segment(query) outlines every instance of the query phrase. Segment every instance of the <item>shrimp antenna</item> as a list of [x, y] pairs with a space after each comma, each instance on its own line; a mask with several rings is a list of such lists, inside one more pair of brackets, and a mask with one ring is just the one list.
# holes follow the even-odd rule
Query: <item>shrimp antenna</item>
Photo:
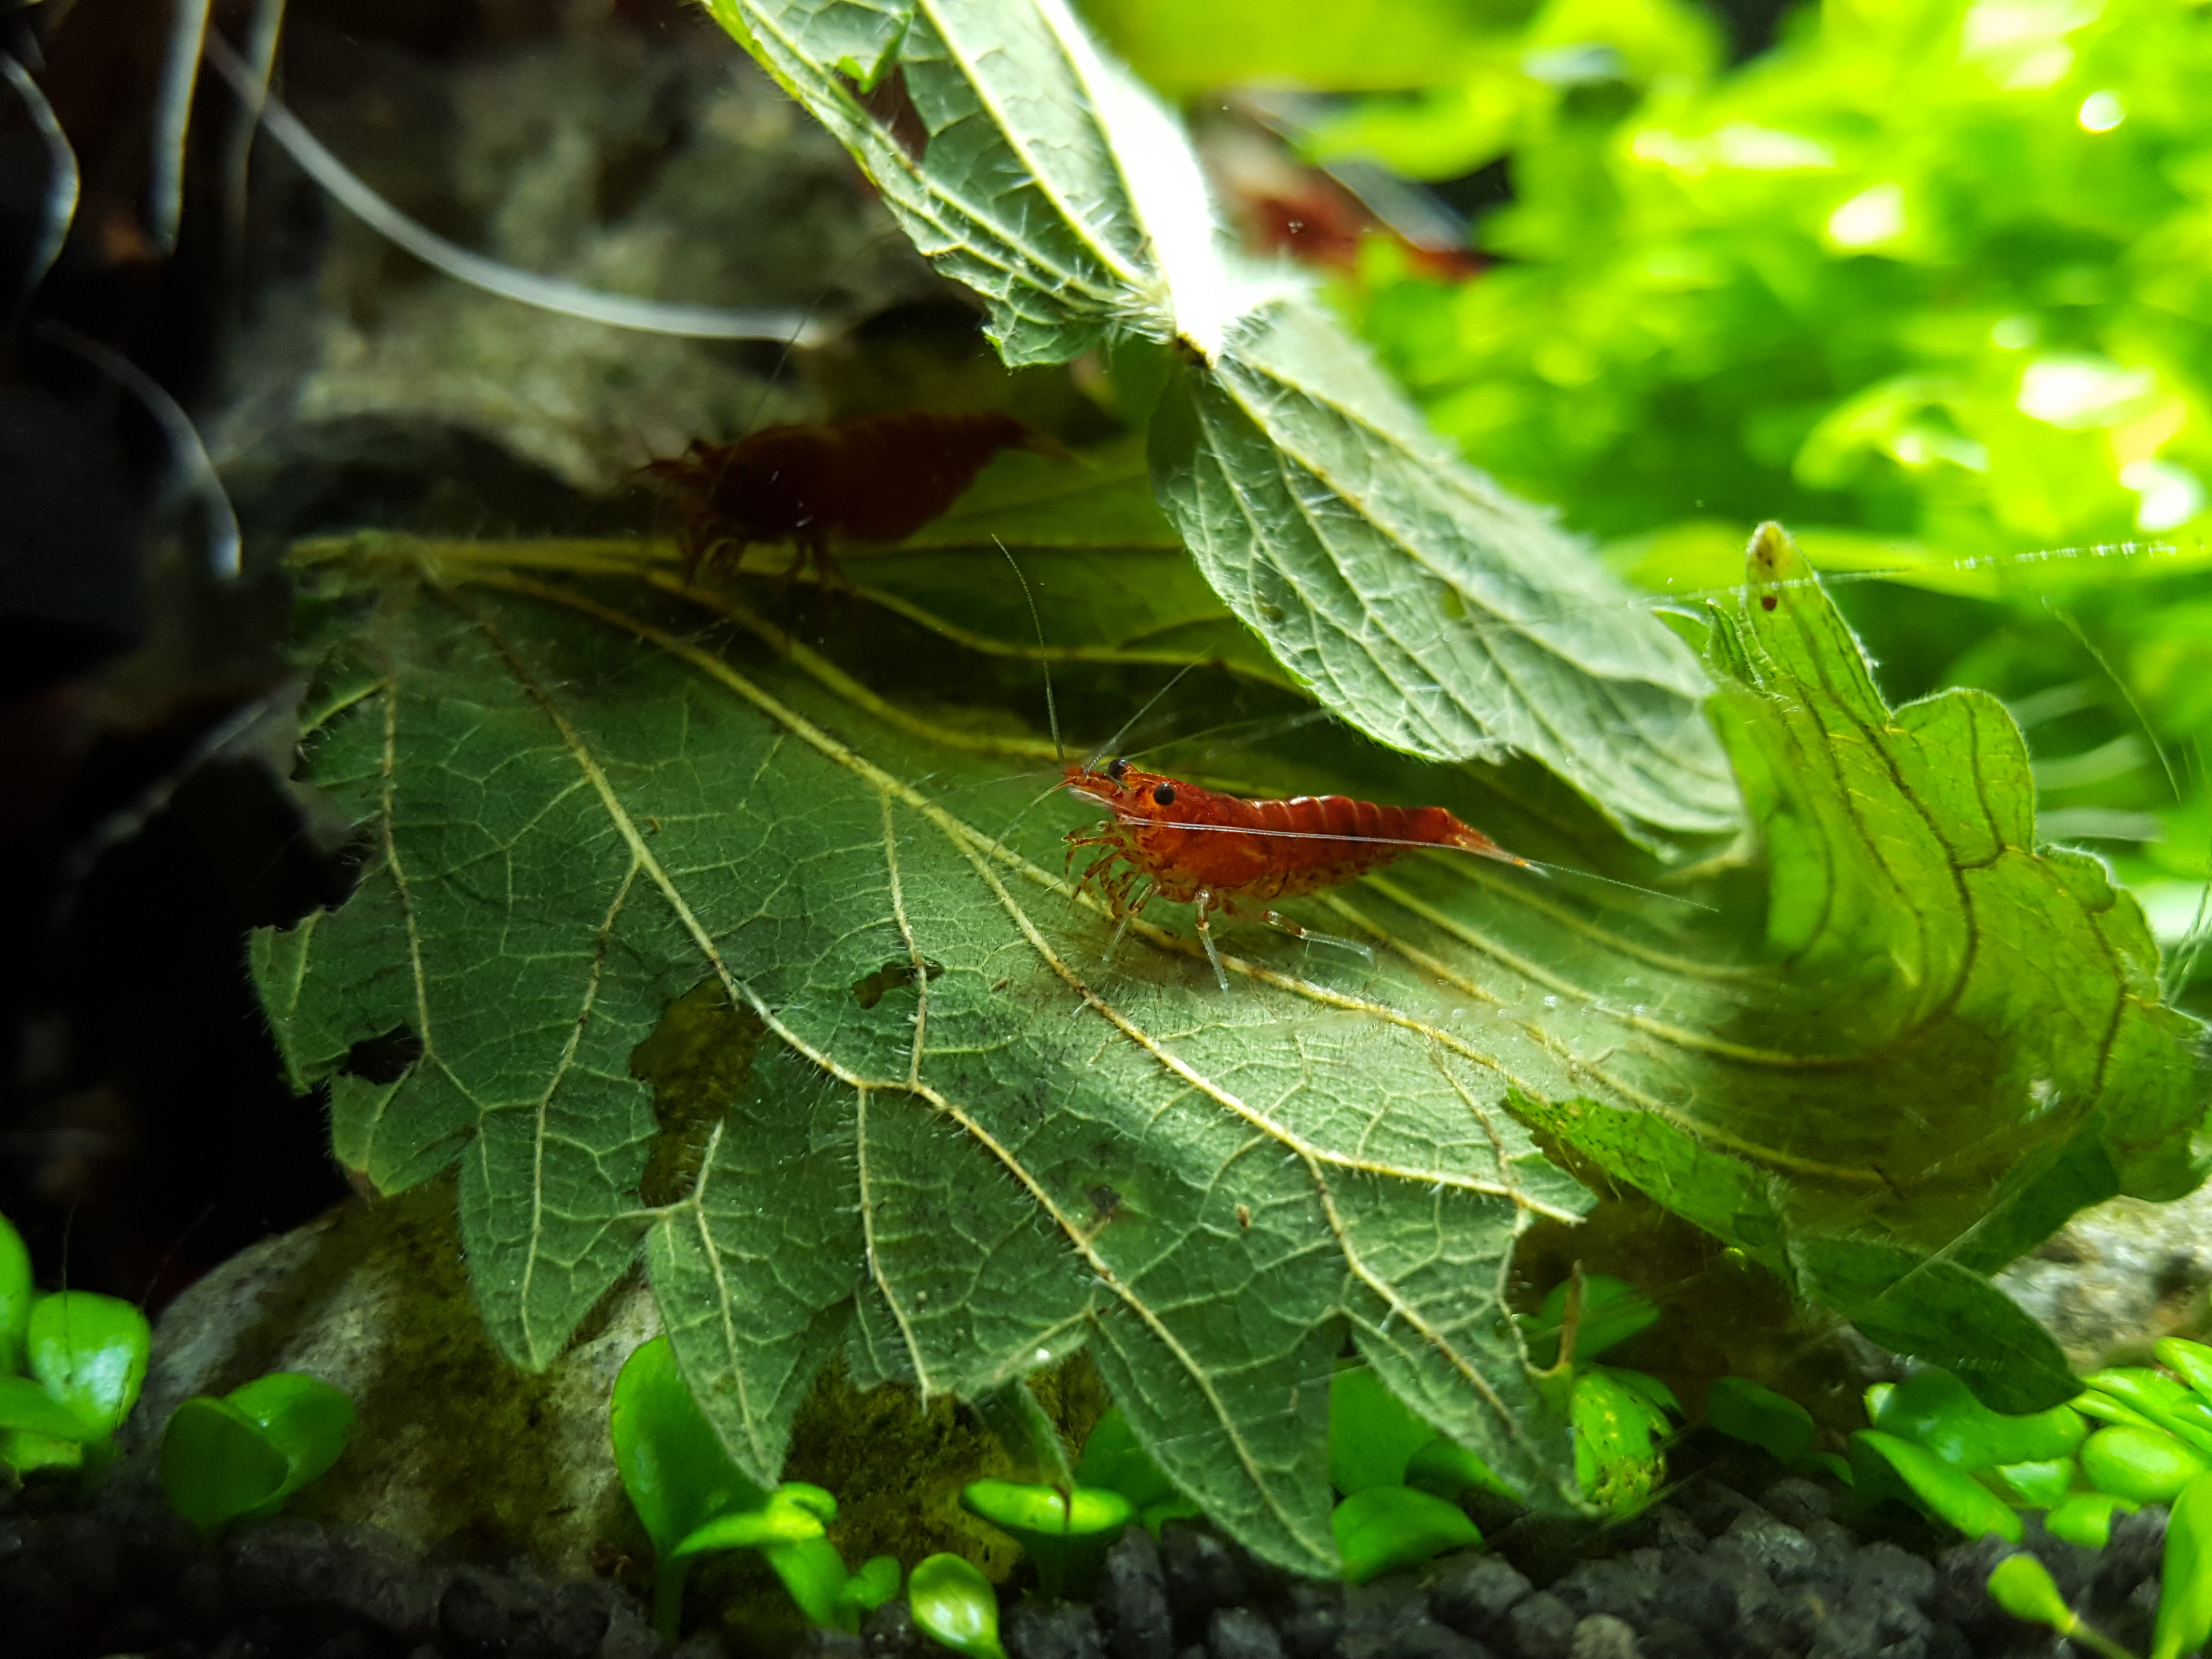
[[1175, 687], [1182, 679], [1200, 665], [1189, 663], [1183, 665], [1150, 698], [1096, 751], [1085, 762], [1084, 771], [1096, 770], [1098, 761], [1117, 748], [1121, 741]]
[[1045, 640], [1040, 617], [1030, 586], [1017, 560], [996, 534], [990, 538], [1014, 571], [1029, 609], [1039, 648], [1049, 729], [1054, 750], [1056, 763], [1064, 763], [1064, 755]]

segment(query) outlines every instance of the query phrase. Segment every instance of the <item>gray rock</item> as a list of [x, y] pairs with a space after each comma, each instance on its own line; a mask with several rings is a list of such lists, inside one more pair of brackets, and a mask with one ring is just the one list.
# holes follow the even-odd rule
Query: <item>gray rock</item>
[[795, 1659], [865, 1659], [866, 1650], [863, 1638], [858, 1634], [843, 1631], [814, 1627], [809, 1629], [795, 1651]]
[[1173, 1522], [1162, 1528], [1158, 1547], [1167, 1595], [1178, 1634], [1199, 1635], [1204, 1632], [1212, 1611], [1218, 1607], [1243, 1605], [1252, 1598], [1255, 1577], [1246, 1553], [1208, 1528]]
[[1820, 1553], [1802, 1533], [1762, 1509], [1753, 1507], [1738, 1513], [1721, 1541], [1742, 1549], [1778, 1587], [1799, 1582], [1813, 1575], [1820, 1562]]
[[860, 1633], [868, 1659], [918, 1659], [938, 1650], [915, 1628], [908, 1602], [903, 1596], [896, 1598], [873, 1611], [865, 1619]]
[[1012, 1659], [1105, 1659], [1105, 1647], [1094, 1610], [1087, 1604], [1024, 1601], [1005, 1610], [1001, 1619], [1001, 1640]]
[[1583, 1617], [1576, 1626], [1570, 1650], [1570, 1659], [1642, 1659], [1636, 1630], [1622, 1619], [1606, 1613], [1596, 1613]]
[[1706, 1535], [1681, 1508], [1672, 1503], [1660, 1503], [1648, 1507], [1616, 1529], [1616, 1535], [1630, 1547], [1648, 1547], [1663, 1550], [1679, 1547], [1702, 1550], [1707, 1540]]
[[2212, 1283], [2212, 1186], [2169, 1203], [2118, 1197], [2081, 1212], [2035, 1251], [1996, 1274], [1996, 1282], [2051, 1333], [2079, 1372], [2116, 1363], [2148, 1363], [2151, 1344], [2162, 1336], [2187, 1333]]
[[1552, 1591], [1583, 1619], [1603, 1613], [1637, 1629], [1649, 1622], [1656, 1608], [1660, 1591], [1661, 1552], [1649, 1548], [1632, 1551], [1627, 1556], [1582, 1563], [1553, 1585]]
[[1337, 1650], [1344, 1625], [1344, 1586], [1333, 1583], [1293, 1581], [1287, 1588], [1276, 1625], [1289, 1659], [1326, 1659]]
[[655, 1659], [666, 1650], [666, 1645], [651, 1627], [642, 1609], [625, 1595], [614, 1600], [608, 1625], [600, 1644], [597, 1659]]
[[1132, 1526], [1115, 1541], [1107, 1556], [1096, 1605], [1110, 1659], [1170, 1659], [1174, 1650], [1174, 1629], [1159, 1549], [1143, 1527]]
[[1782, 1522], [1804, 1532], [1814, 1522], [1831, 1518], [1834, 1502], [1828, 1490], [1811, 1480], [1792, 1476], [1767, 1486], [1758, 1497], [1761, 1507]]
[[1936, 1587], [1938, 1571], [1931, 1563], [1887, 1541], [1877, 1541], [1857, 1551], [1850, 1560], [1850, 1582], [1854, 1593], [1880, 1593], [1893, 1595], [1917, 1607], [1925, 1605]]
[[224, 1541], [224, 1561], [231, 1594], [246, 1608], [278, 1608], [325, 1600], [332, 1578], [331, 1541], [326, 1528], [305, 1519], [282, 1517], [264, 1523], [237, 1528]]
[[1639, 1637], [1645, 1659], [1715, 1659], [1702, 1635], [1680, 1619], [1666, 1613], [1655, 1617]]
[[1513, 1606], [1533, 1592], [1529, 1580], [1501, 1558], [1467, 1552], [1449, 1558], [1432, 1571], [1429, 1585], [1430, 1605], [1436, 1618], [1464, 1635], [1484, 1640], [1491, 1639]]
[[541, 1374], [527, 1374], [501, 1357], [484, 1334], [458, 1249], [450, 1190], [434, 1182], [391, 1201], [347, 1206], [307, 1226], [244, 1250], [183, 1292], [161, 1316], [140, 1405], [128, 1425], [127, 1470], [149, 1472], [158, 1453], [158, 1426], [186, 1395], [226, 1391], [267, 1370], [303, 1371], [341, 1388], [352, 1398], [359, 1418], [343, 1459], [290, 1506], [302, 1516], [375, 1526], [420, 1553], [459, 1533], [480, 1529], [511, 1540], [560, 1578], [586, 1578], [595, 1543], [634, 1537], [637, 1523], [621, 1490], [605, 1425], [614, 1376], [634, 1348], [658, 1332], [657, 1312], [641, 1282], [614, 1291], [568, 1352]]
[[1379, 1659], [1410, 1637], [1416, 1626], [1431, 1626], [1441, 1632], [1431, 1618], [1427, 1590], [1411, 1576], [1393, 1574], [1364, 1585], [1346, 1586], [1342, 1600], [1341, 1625], [1336, 1651], [1346, 1659]]
[[443, 1576], [398, 1539], [374, 1527], [332, 1528], [325, 1600], [346, 1612], [409, 1644], [431, 1641], [436, 1631], [441, 1598], [444, 1587]]
[[1570, 1659], [1578, 1619], [1567, 1602], [1547, 1590], [1534, 1594], [1517, 1603], [1506, 1616], [1507, 1647], [1519, 1659]]
[[1257, 1613], [1247, 1607], [1222, 1607], [1215, 1609], [1208, 1623], [1206, 1645], [1209, 1659], [1285, 1659], [1285, 1648], [1275, 1628]]

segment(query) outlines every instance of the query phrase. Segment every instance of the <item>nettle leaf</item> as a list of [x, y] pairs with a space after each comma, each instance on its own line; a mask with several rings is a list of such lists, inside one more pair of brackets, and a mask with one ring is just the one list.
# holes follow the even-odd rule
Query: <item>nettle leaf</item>
[[1097, 479], [1073, 468], [1060, 535], [1024, 458], [962, 508], [971, 541], [854, 556], [854, 588], [796, 633], [770, 614], [806, 596], [743, 577], [689, 586], [675, 549], [636, 544], [434, 544], [374, 537], [302, 550], [324, 591], [307, 775], [362, 821], [373, 856], [346, 906], [255, 942], [255, 973], [297, 1085], [329, 1082], [339, 1156], [387, 1192], [459, 1164], [464, 1239], [489, 1330], [519, 1364], [543, 1365], [642, 1246], [684, 1375], [748, 1478], [774, 1486], [799, 1394], [841, 1340], [854, 1374], [975, 1396], [1089, 1346], [1137, 1437], [1182, 1490], [1268, 1559], [1328, 1571], [1328, 1380], [1347, 1335], [1392, 1393], [1525, 1492], [1559, 1500], [1570, 1442], [1534, 1386], [1501, 1293], [1514, 1238], [1534, 1215], [1576, 1215], [1585, 1195], [1536, 1152], [1532, 1123], [1897, 1339], [1982, 1376], [2024, 1353], [2013, 1308], [1978, 1275], [2072, 1205], [2118, 1191], [2166, 1196], [2191, 1181], [2195, 1024], [2155, 1003], [2155, 954], [2137, 908], [2077, 856], [2029, 849], [2025, 754], [1986, 699], [1954, 694], [1891, 714], [1831, 605], [1775, 537], [1756, 548], [1757, 600], [1713, 618], [1729, 738], [1773, 857], [1763, 930], [1639, 895], [1429, 854], [1285, 908], [1302, 923], [1370, 946], [1373, 960], [1237, 921], [1221, 930], [1233, 988], [1219, 993], [1182, 910], [1158, 906], [1125, 932], [1066, 876], [1061, 836], [1091, 816], [1054, 794], [1024, 605], [977, 500], [1036, 515], [1014, 550], [1052, 623], [1063, 712], [1116, 724], [1174, 654], [1142, 618], [1180, 617], [1187, 672], [1153, 718], [1250, 716], [1230, 745], [1200, 736], [1164, 764], [1212, 786], [1283, 793], [1286, 783], [1447, 806], [1528, 851], [1551, 850], [1547, 821], [1476, 769], [1419, 764], [1299, 713], [1304, 696], [1245, 665], [1212, 661], [1206, 614], [1139, 537], [1084, 549]]
[[992, 334], [1008, 364], [1065, 361], [1088, 349], [1137, 340], [1172, 343], [1174, 360], [1150, 437], [1153, 489], [1181, 540], [1231, 610], [1331, 711], [1391, 747], [1437, 761], [1528, 754], [1638, 836], [1727, 832], [1741, 821], [1734, 784], [1699, 706], [1708, 686], [1694, 657], [1543, 512], [1504, 494], [1439, 440], [1334, 319], [1287, 272], [1257, 272], [1226, 257], [1194, 153], [1176, 120], [1121, 68], [1103, 58], [1062, 0], [708, 0], [708, 10], [857, 157], [922, 252], [987, 301]]
[[1753, 539], [1750, 602], [1713, 614], [1709, 661], [1721, 684], [1717, 714], [1770, 860], [1766, 966], [1759, 986], [1725, 993], [1736, 1011], [1699, 1032], [1669, 1033], [1707, 1055], [1720, 1086], [1689, 1092], [1639, 1079], [1640, 1103], [1521, 1100], [1522, 1111], [1610, 1171], [1765, 1261], [1884, 1343], [1952, 1368], [2002, 1410], [2036, 1411], [2077, 1390], [2053, 1340], [1983, 1277], [2045, 1237], [2076, 1209], [2118, 1194], [2167, 1200], [2194, 1188], [2204, 1173], [2191, 1148], [2206, 1101], [2192, 1059], [2203, 1027], [2160, 1001], [2158, 953], [2140, 907], [2089, 854], [2035, 844], [2034, 788], [2024, 742], [2001, 704], [1984, 692], [1954, 690], [1893, 712], [1881, 698], [1857, 644], [1787, 538], [1769, 525]]
[[[256, 943], [255, 969], [298, 1083], [330, 1079], [340, 1156], [388, 1191], [459, 1162], [463, 1236], [489, 1330], [519, 1364], [543, 1365], [642, 1243], [682, 1370], [747, 1475], [774, 1485], [800, 1393], [834, 1345], [850, 1337], [855, 1371], [973, 1396], [1090, 1345], [1134, 1430], [1177, 1485], [1269, 1558], [1315, 1572], [1332, 1568], [1325, 1430], [1328, 1376], [1348, 1333], [1427, 1418], [1532, 1492], [1560, 1492], [1568, 1443], [1531, 1387], [1501, 1292], [1513, 1237], [1535, 1213], [1572, 1217], [1585, 1200], [1498, 1106], [1494, 1054], [1554, 1088], [1565, 1073], [1535, 1031], [1455, 1034], [1426, 991], [1410, 1013], [1358, 987], [1313, 982], [1297, 946], [1269, 934], [1224, 998], [1191, 940], [1144, 922], [1103, 966], [1110, 927], [1061, 876], [1065, 805], [1035, 809], [1036, 738], [894, 705], [720, 588], [686, 589], [674, 563], [635, 563], [622, 583], [514, 568], [545, 551], [368, 543], [356, 548], [331, 599], [309, 775], [364, 823], [375, 856], [346, 907]], [[701, 621], [745, 624], [702, 642]]]

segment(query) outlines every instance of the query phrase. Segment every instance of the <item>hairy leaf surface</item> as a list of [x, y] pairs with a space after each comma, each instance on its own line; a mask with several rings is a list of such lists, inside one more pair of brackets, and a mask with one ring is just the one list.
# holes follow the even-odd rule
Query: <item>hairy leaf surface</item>
[[1385, 744], [1432, 760], [1527, 753], [1638, 833], [1712, 833], [1736, 826], [1741, 808], [1699, 702], [1707, 686], [1692, 656], [1661, 623], [1633, 608], [1585, 548], [1540, 511], [1503, 493], [1437, 439], [1341, 326], [1287, 273], [1255, 273], [1225, 258], [1194, 154], [1178, 125], [1124, 70], [1102, 58], [1061, 0], [709, 0], [711, 12], [854, 154], [926, 256], [985, 297], [1001, 353], [1010, 364], [1063, 360], [1117, 338], [1174, 342], [1176, 359], [1151, 442], [1158, 501], [1217, 592], [1330, 710]]
[[[2032, 850], [2024, 753], [1993, 703], [1954, 694], [1891, 714], [1827, 600], [1773, 538], [1757, 550], [1758, 600], [1713, 621], [1731, 747], [1769, 839], [1768, 902], [1712, 918], [1648, 897], [1429, 854], [1289, 908], [1304, 923], [1366, 945], [1374, 959], [1237, 922], [1222, 929], [1233, 988], [1218, 992], [1181, 911], [1156, 906], [1124, 934], [1064, 875], [1060, 836], [1090, 816], [1053, 795], [1021, 628], [1019, 591], [973, 502], [963, 533], [853, 562], [857, 592], [797, 633], [757, 608], [805, 602], [749, 579], [690, 587], [672, 548], [362, 541], [327, 548], [309, 775], [363, 822], [374, 856], [347, 906], [256, 942], [255, 970], [296, 1082], [331, 1081], [339, 1155], [387, 1191], [458, 1163], [470, 1266], [492, 1332], [520, 1364], [544, 1364], [642, 1245], [684, 1372], [748, 1474], [772, 1485], [805, 1382], [842, 1340], [856, 1373], [974, 1395], [1090, 1344], [1134, 1430], [1176, 1482], [1270, 1559], [1316, 1571], [1332, 1561], [1323, 1426], [1329, 1369], [1347, 1334], [1395, 1392], [1528, 1492], [1558, 1491], [1568, 1448], [1532, 1384], [1501, 1297], [1507, 1253], [1531, 1215], [1577, 1213], [1581, 1192], [1538, 1155], [1524, 1121], [1749, 1249], [1875, 1329], [1984, 1374], [2023, 1352], [2016, 1313], [1978, 1277], [2082, 1204], [2119, 1189], [2163, 1197], [2193, 1181], [2194, 1025], [2156, 1004], [2155, 958], [2137, 908], [2079, 855]], [[1300, 697], [1250, 665], [1218, 664], [1152, 545], [1080, 546], [1097, 479], [1079, 474], [1057, 537], [1026, 459], [979, 485], [978, 500], [1037, 515], [1015, 552], [1037, 586], [1080, 735], [1128, 712], [1132, 673], [1165, 678], [1156, 614], [1194, 634], [1163, 714], [1276, 710], [1231, 739], [1188, 738], [1175, 770], [1224, 787], [1331, 787], [1445, 805], [1531, 854], [1561, 844], [1504, 775], [1414, 763], [1296, 714]]]

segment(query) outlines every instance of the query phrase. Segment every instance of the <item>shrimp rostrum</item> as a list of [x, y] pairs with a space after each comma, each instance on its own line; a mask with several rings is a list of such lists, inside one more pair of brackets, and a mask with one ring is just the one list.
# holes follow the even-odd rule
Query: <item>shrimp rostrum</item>
[[1294, 936], [1365, 951], [1365, 946], [1310, 932], [1267, 906], [1350, 880], [1417, 851], [1449, 848], [1534, 868], [1441, 806], [1399, 807], [1337, 795], [1255, 800], [1229, 795], [1140, 769], [1117, 757], [1099, 767], [1070, 764], [1062, 787], [1107, 811], [1105, 821], [1067, 835], [1071, 861], [1079, 848], [1104, 848], [1082, 872], [1081, 885], [1097, 887], [1123, 925], [1155, 898], [1194, 905], [1198, 934], [1223, 990], [1229, 983], [1209, 927], [1213, 912], [1242, 915], [1260, 908], [1261, 921]]

